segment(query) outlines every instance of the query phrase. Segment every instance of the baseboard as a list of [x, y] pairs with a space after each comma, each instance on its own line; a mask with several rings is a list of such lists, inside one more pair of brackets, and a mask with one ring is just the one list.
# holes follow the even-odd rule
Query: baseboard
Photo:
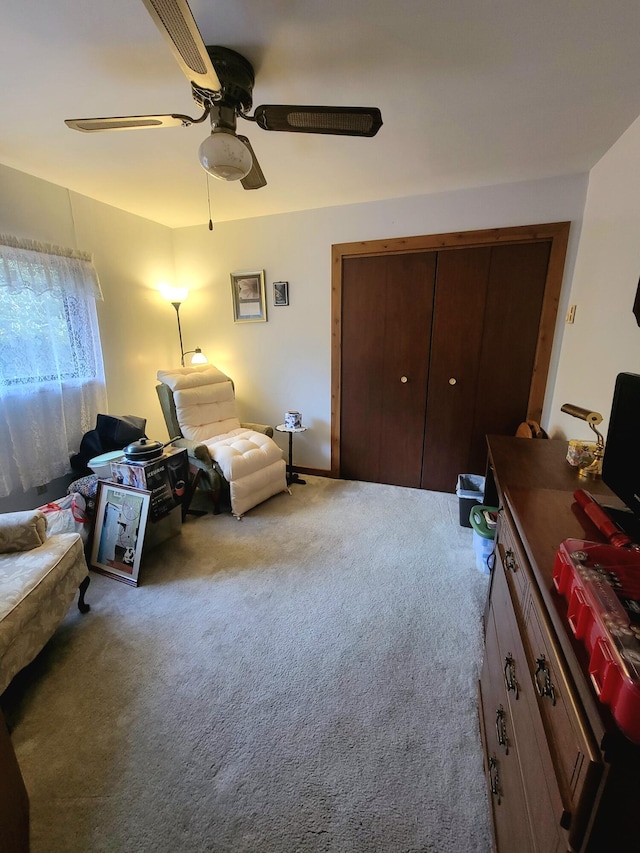
[[293, 470], [298, 473], [321, 477], [334, 478], [330, 470], [331, 469], [320, 469], [300, 466], [294, 465]]

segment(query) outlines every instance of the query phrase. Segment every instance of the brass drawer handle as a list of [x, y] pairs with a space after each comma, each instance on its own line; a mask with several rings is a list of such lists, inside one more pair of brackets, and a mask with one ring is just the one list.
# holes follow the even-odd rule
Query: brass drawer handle
[[508, 740], [506, 732], [506, 725], [505, 712], [503, 707], [501, 704], [496, 711], [496, 732], [499, 745], [504, 747], [506, 756], [509, 752]]
[[494, 755], [489, 758], [489, 769], [490, 785], [492, 794], [497, 797], [498, 806], [501, 802], [499, 772], [497, 760]]
[[517, 567], [516, 561], [512, 549], [507, 549], [505, 553], [505, 565], [506, 569], [512, 572], [515, 572]]
[[556, 705], [555, 689], [551, 680], [551, 674], [544, 655], [540, 655], [536, 660], [537, 667], [534, 673], [534, 680], [538, 694], [543, 697], [549, 697], [552, 701], [552, 705]]
[[509, 654], [505, 657], [504, 676], [505, 684], [507, 691], [514, 691], [516, 701], [519, 697], [519, 693], [515, 670], [515, 662], [511, 654]]

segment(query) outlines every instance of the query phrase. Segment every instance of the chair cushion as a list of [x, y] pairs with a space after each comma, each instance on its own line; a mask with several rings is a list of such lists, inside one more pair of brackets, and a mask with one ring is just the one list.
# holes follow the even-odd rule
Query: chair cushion
[[172, 388], [177, 417], [183, 436], [188, 439], [203, 443], [212, 438], [225, 435], [241, 427], [236, 414], [235, 394], [232, 382], [226, 375], [210, 364], [199, 368], [184, 368], [171, 371], [158, 371], [157, 378]]
[[240, 428], [240, 422], [236, 414], [235, 396], [231, 380], [224, 383], [174, 391], [174, 398], [178, 420], [185, 438], [204, 443], [215, 437], [224, 435]]
[[283, 458], [265, 467], [237, 480], [231, 481], [230, 486], [230, 494], [233, 515], [240, 517], [246, 512], [274, 495], [287, 490], [286, 478], [286, 465]]
[[278, 445], [270, 438], [264, 434], [241, 428], [205, 442], [214, 460], [219, 464], [224, 476], [229, 482], [237, 480], [252, 474], [282, 459], [282, 452]]
[[212, 365], [203, 365], [181, 368], [175, 368], [171, 370], [157, 370], [157, 379], [170, 387], [172, 391], [181, 390], [206, 385], [210, 385], [222, 382], [229, 381], [229, 377]]

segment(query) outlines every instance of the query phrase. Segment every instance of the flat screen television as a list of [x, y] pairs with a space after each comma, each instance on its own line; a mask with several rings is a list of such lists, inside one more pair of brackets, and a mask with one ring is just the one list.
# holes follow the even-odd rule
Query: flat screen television
[[640, 525], [640, 375], [631, 373], [622, 373], [617, 376], [613, 398], [602, 469], [602, 480], [627, 507], [627, 511], [604, 507], [613, 520], [638, 542]]

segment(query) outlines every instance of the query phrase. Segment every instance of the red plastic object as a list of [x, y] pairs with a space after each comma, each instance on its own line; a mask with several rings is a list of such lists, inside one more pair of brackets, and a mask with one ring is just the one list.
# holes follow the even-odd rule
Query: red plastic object
[[584, 645], [589, 655], [589, 671], [592, 683], [600, 701], [609, 706], [620, 729], [633, 743], [640, 744], [640, 551], [569, 538], [562, 543], [555, 557], [553, 580], [556, 589], [568, 602], [567, 618], [572, 632]]
[[625, 547], [633, 544], [633, 540], [615, 524], [590, 493], [582, 489], [574, 491], [574, 496], [575, 500], [598, 529], [609, 541], [613, 545], [619, 547]]

